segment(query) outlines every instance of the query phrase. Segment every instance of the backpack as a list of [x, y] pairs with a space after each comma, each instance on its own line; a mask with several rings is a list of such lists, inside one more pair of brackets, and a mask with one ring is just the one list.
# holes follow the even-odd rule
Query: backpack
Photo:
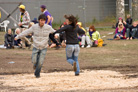
[[103, 39], [98, 39], [98, 47], [102, 47], [104, 42], [103, 43]]

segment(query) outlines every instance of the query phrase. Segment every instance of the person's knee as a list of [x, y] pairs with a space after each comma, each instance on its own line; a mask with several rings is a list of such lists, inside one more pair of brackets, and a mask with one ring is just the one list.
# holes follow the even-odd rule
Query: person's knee
[[132, 32], [136, 32], [138, 30], [134, 28], [133, 30], [132, 28]]
[[82, 38], [85, 38], [87, 36], [83, 35]]
[[130, 31], [129, 27], [128, 29], [127, 27], [127, 31]]
[[43, 63], [41, 62], [39, 62], [37, 67], [40, 68], [42, 67]]
[[32, 55], [31, 60], [32, 58], [32, 63], [35, 64], [36, 64], [37, 60], [37, 56], [36, 55]]

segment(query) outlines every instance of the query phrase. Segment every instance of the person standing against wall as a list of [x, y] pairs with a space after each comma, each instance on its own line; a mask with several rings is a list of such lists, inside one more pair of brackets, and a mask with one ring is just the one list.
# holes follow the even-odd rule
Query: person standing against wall
[[[18, 26], [20, 27], [22, 33], [25, 29], [28, 29], [30, 22], [30, 17], [28, 11], [25, 10], [25, 6], [24, 5], [20, 5], [19, 8], [20, 11], [19, 20]], [[25, 37], [24, 37], [20, 40], [22, 40], [22, 48], [25, 48], [25, 40], [29, 46], [30, 49], [31, 45], [31, 42]]]
[[46, 22], [45, 23], [51, 26], [52, 26], [53, 18], [47, 9], [45, 5], [41, 5], [40, 8], [41, 12], [46, 16]]
[[[47, 9], [45, 5], [41, 5], [40, 8], [41, 12], [46, 16], [46, 20], [45, 24], [47, 24], [51, 26], [52, 26], [53, 18]], [[56, 43], [56, 49], [59, 49], [61, 47], [59, 43], [56, 41], [52, 35], [53, 34], [49, 34], [49, 38], [55, 43]]]

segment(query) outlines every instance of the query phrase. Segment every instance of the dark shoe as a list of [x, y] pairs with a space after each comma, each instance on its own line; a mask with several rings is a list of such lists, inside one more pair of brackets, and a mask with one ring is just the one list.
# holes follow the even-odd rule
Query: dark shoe
[[36, 78], [40, 78], [40, 74], [37, 74], [37, 76], [34, 72], [34, 74]]
[[39, 76], [36, 76], [36, 78], [40, 78], [40, 74]]
[[31, 47], [31, 43], [29, 46], [28, 44], [28, 49], [32, 48]]
[[34, 71], [36, 68], [36, 66], [33, 66]]
[[76, 62], [73, 63], [73, 69], [75, 73], [77, 71]]
[[14, 49], [14, 46], [13, 46], [10, 48]]
[[20, 49], [24, 50], [27, 49], [23, 47]]
[[75, 74], [75, 76], [79, 76], [79, 74]]
[[56, 46], [56, 50], [60, 49], [62, 47], [60, 46]]

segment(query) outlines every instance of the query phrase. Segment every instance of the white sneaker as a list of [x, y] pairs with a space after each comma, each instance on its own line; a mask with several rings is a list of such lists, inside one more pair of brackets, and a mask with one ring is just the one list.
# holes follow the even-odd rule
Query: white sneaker
[[84, 45], [82, 45], [81, 48], [84, 48]]
[[86, 48], [90, 48], [92, 46], [88, 45]]

